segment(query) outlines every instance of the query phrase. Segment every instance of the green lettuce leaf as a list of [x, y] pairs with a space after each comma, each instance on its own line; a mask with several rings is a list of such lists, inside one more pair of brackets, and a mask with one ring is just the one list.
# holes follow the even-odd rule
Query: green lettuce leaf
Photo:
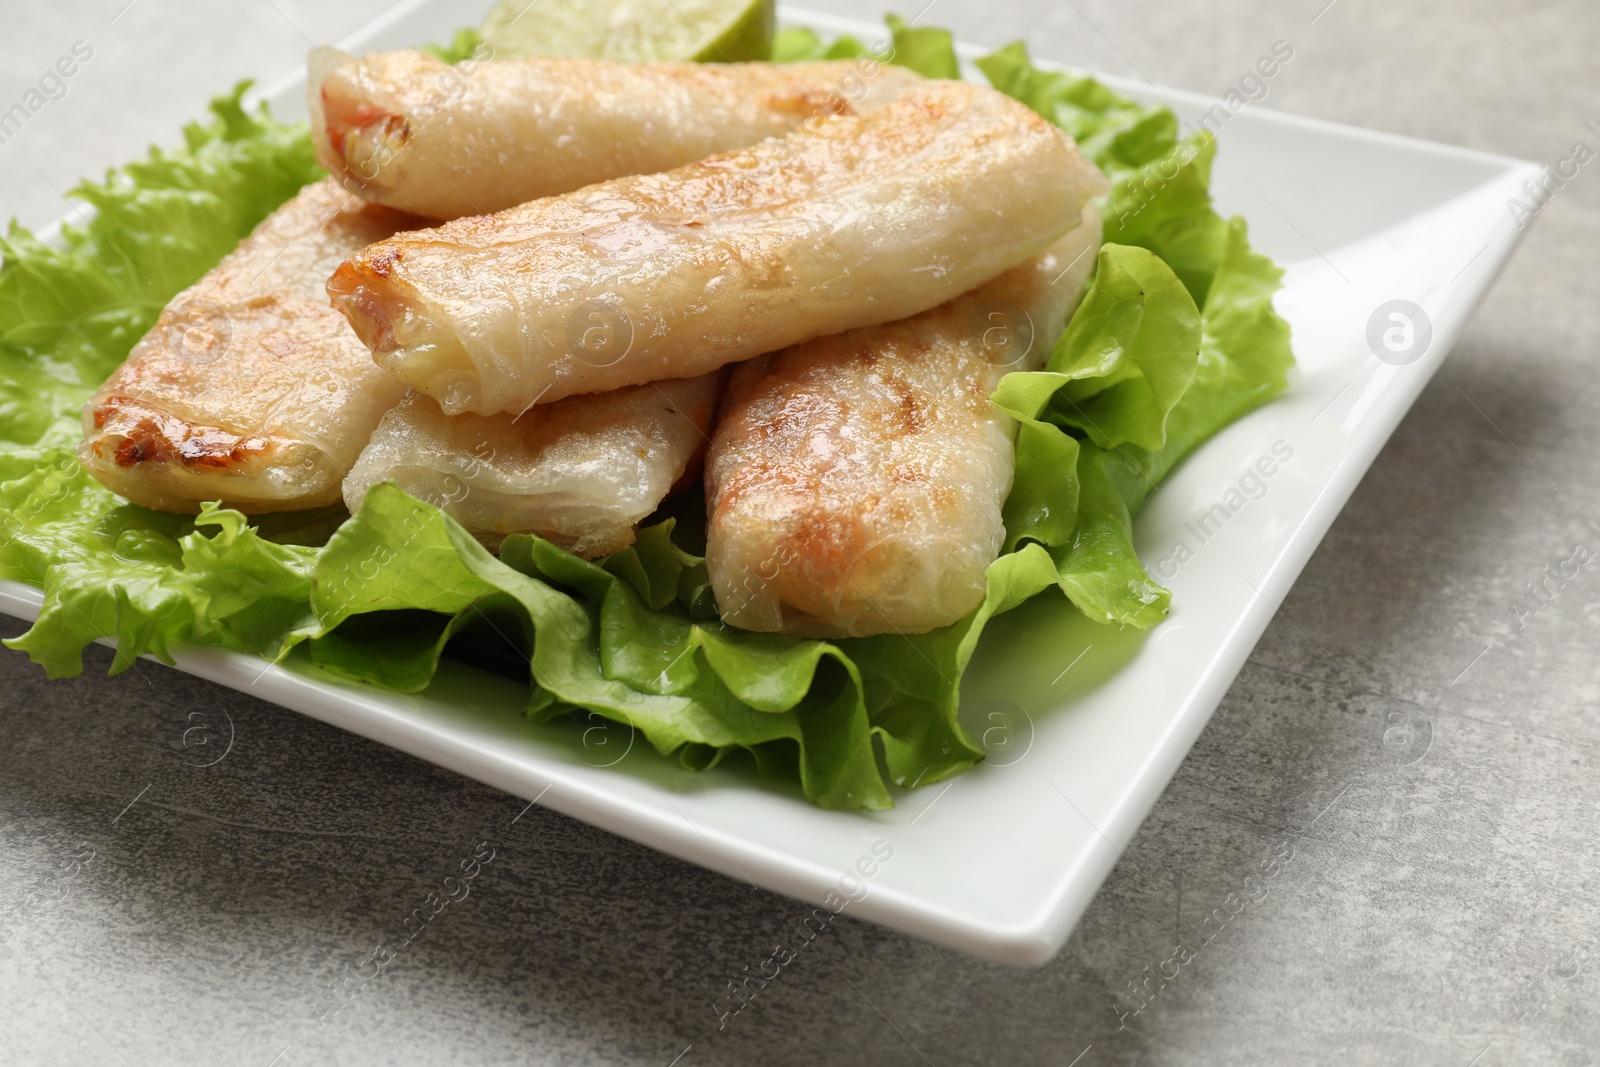
[[960, 65], [954, 49], [953, 35], [947, 30], [931, 27], [915, 27], [896, 14], [886, 17], [891, 33], [891, 50], [886, 58], [892, 63], [903, 66], [929, 78], [960, 79]]
[[[1146, 629], [1167, 614], [1171, 594], [1151, 578], [1134, 552], [1132, 521], [1144, 499], [1176, 464], [1213, 433], [1285, 389], [1292, 359], [1288, 326], [1271, 308], [1282, 272], [1250, 248], [1243, 219], [1224, 220], [1212, 209], [1209, 187], [1216, 142], [1204, 131], [1183, 139], [1172, 112], [1122, 99], [1089, 78], [1034, 68], [1021, 44], [1013, 44], [977, 61], [993, 85], [1061, 125], [1112, 181], [1102, 207], [1107, 239], [1092, 286], [1043, 372], [1009, 374], [996, 390], [995, 403], [1019, 420], [1017, 472], [1007, 517], [1009, 548], [1037, 543], [1054, 563], [1054, 582], [1090, 619]], [[1070, 523], [1048, 509], [1048, 501], [1069, 499], [1066, 483], [1072, 481], [1077, 508]]]
[[485, 43], [483, 38], [476, 28], [464, 28], [457, 31], [449, 43], [436, 45], [424, 45], [423, 50], [447, 63], [457, 64], [478, 56], [479, 50]]
[[844, 35], [827, 42], [809, 28], [781, 28], [774, 36], [772, 58], [776, 63], [864, 57], [905, 67], [929, 78], [959, 79], [961, 75], [952, 34], [944, 29], [914, 26], [897, 15], [889, 15], [887, 19], [890, 34], [886, 49], [876, 53], [852, 36]]
[[1211, 208], [1209, 189], [1216, 142], [1205, 129], [1182, 138], [1176, 116], [1166, 107], [1140, 104], [1122, 97], [1089, 77], [1035, 68], [1020, 41], [976, 61], [993, 86], [1029, 105], [1073, 137], [1087, 157], [1109, 177], [1112, 187], [1102, 206], [1106, 242], [1142, 246], [1158, 254], [1185, 283], [1197, 304], [1204, 304], [1206, 287], [1220, 255], [1224, 223]]
[[774, 33], [772, 48], [772, 62], [803, 62], [834, 59], [845, 59], [871, 55], [870, 50], [854, 37], [845, 34], [828, 42], [810, 29], [798, 27], [782, 27]]
[[[1056, 585], [1091, 619], [1146, 629], [1163, 619], [1170, 605], [1170, 593], [1148, 576], [1133, 547], [1132, 519], [1147, 496], [1184, 457], [1222, 428], [1272, 398], [1287, 387], [1287, 372], [1293, 364], [1288, 326], [1274, 311], [1270, 301], [1283, 273], [1270, 260], [1250, 250], [1245, 221], [1236, 218], [1226, 225], [1226, 238], [1203, 311], [1190, 385], [1164, 418], [1164, 439], [1156, 449], [1125, 442], [1109, 448], [1093, 442], [1082, 442], [1075, 467], [1079, 507], [1070, 539], [1061, 536], [1056, 528], [1035, 525], [1011, 531], [1017, 540], [1033, 539], [1046, 546], [1056, 568]], [[1037, 493], [1036, 483], [1060, 482], [1061, 467], [1035, 464], [1028, 453], [1018, 450], [1017, 490]], [[1063, 418], [1045, 427], [1066, 436], [1076, 420]], [[1005, 388], [1016, 374], [1003, 379], [996, 400], [1028, 390]], [[1061, 413], [1052, 404], [1043, 417]]]
[[1166, 419], [1193, 381], [1201, 339], [1201, 315], [1184, 285], [1160, 258], [1141, 248], [1108, 244], [1100, 250], [1093, 283], [1042, 371], [1013, 373], [1003, 378], [992, 400], [1014, 416], [1037, 419], [1046, 414], [1055, 424], [1081, 432], [1103, 449], [1129, 443], [1151, 450], [1164, 445]]
[[1133, 510], [1185, 456], [1214, 434], [1287, 388], [1289, 370], [1293, 365], [1289, 325], [1273, 310], [1271, 299], [1281, 281], [1282, 269], [1249, 247], [1247, 223], [1240, 217], [1226, 224], [1224, 245], [1202, 314], [1202, 334], [1194, 382], [1168, 416], [1166, 443], [1157, 451], [1125, 447], [1115, 450], [1120, 462], [1112, 466], [1119, 491]]
[[[339, 673], [388, 688], [416, 689], [425, 684], [450, 636], [471, 620], [499, 621], [505, 639], [527, 650], [533, 717], [579, 707], [633, 727], [664, 755], [688, 749], [691, 757], [787, 742], [797, 747], [800, 784], [809, 798], [824, 807], [882, 809], [891, 803], [875, 760], [860, 675], [852, 662], [835, 646], [698, 624], [677, 600], [676, 554], [656, 535], [633, 550], [639, 567], [617, 567], [647, 581], [644, 589], [604, 566], [583, 561], [536, 537], [508, 537], [496, 559], [449, 516], [385, 483], [373, 488], [360, 511], [335, 534], [317, 561], [311, 601], [319, 625], [311, 647], [314, 661]], [[368, 655], [365, 648], [398, 632], [404, 635], [405, 654]], [[398, 612], [406, 616], [374, 630], [370, 618]], [[657, 578], [673, 595], [648, 603]], [[342, 632], [351, 620], [363, 620], [360, 633]], [[431, 630], [415, 609], [433, 617]]]
[[1152, 579], [1137, 556], [1133, 543], [1132, 520], [1136, 509], [1122, 481], [1121, 453], [1086, 444], [1080, 452], [1077, 467], [1080, 505], [1079, 524], [1071, 542], [1049, 546], [1056, 569], [1058, 586], [1085, 615], [1096, 621], [1149, 629], [1164, 618], [1170, 607], [1171, 593]]
[[[101, 637], [115, 637], [119, 645], [111, 672], [126, 670], [140, 654], [150, 653], [170, 663], [172, 644], [216, 645], [275, 657], [312, 618], [309, 601], [316, 548], [277, 544], [262, 537], [239, 512], [208, 505], [199, 516], [169, 515], [126, 504], [89, 478], [70, 451], [55, 448], [19, 476], [0, 481], [0, 575], [43, 588], [46, 600], [36, 624], [24, 635], [5, 644], [27, 652], [54, 678], [82, 673], [82, 648]], [[21, 466], [12, 456], [0, 468]]]
[[1090, 77], [1034, 68], [1023, 43], [1016, 42], [975, 61], [992, 86], [1024, 103], [1065, 131], [1091, 160], [1112, 179], [1166, 156], [1177, 144], [1177, 121], [1168, 109], [1144, 105], [1122, 96]]

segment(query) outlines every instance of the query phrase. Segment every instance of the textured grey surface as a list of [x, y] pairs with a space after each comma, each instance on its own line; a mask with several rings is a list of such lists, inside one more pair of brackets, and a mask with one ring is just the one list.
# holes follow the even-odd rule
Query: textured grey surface
[[[1600, 1061], [1600, 903], [1595, 899], [1600, 681], [1600, 570], [1585, 568], [1519, 630], [1514, 600], [1580, 540], [1600, 547], [1597, 471], [1600, 174], [1588, 168], [1550, 204], [1462, 342], [1356, 493], [1189, 757], [1058, 959], [1038, 972], [1011, 971], [845, 919], [818, 941], [721, 1034], [710, 1004], [740, 967], [762, 957], [799, 907], [536, 808], [512, 826], [516, 799], [296, 715], [150, 664], [111, 680], [101, 652], [78, 681], [50, 683], [17, 652], [0, 657], [0, 1062], [27, 1064], [561, 1063], [666, 1065], [692, 1043], [681, 1063], [875, 1064], [1585, 1064]], [[1584, 0], [1517, 6], [1506, 0], [1313, 0], [1293, 4], [938, 1], [923, 17], [987, 45], [1026, 35], [1040, 55], [1218, 93], [1277, 38], [1292, 41], [1298, 56], [1274, 83], [1267, 106], [1548, 161], [1564, 155], [1600, 112], [1600, 15]], [[207, 95], [246, 73], [271, 79], [297, 63], [307, 37], [334, 40], [385, 8], [384, 2], [102, 0], [45, 7], [6, 0], [0, 49], [0, 109], [10, 104], [79, 38], [95, 56], [0, 154], [0, 209], [39, 225], [65, 210], [57, 190], [175, 135]], [[466, 900], [448, 906], [404, 954], [319, 1027], [323, 993], [483, 840], [496, 850]], [[1232, 893], [1239, 913], [1185, 964], [1166, 961]], [[181, 740], [194, 712], [235, 743], [213, 767]], [[1260, 897], [1243, 878], [1277, 853], [1281, 871]], [[1132, 987], [1161, 971], [1173, 976], [1145, 1006]], [[839, 13], [874, 14], [879, 3], [817, 2]]]

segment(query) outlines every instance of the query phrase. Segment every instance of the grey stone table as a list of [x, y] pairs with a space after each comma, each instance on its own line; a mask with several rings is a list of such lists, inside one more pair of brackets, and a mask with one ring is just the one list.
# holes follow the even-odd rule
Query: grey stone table
[[[741, 966], [761, 957], [798, 906], [536, 808], [515, 824], [516, 799], [302, 717], [148, 663], [112, 680], [98, 652], [81, 680], [51, 683], [19, 653], [0, 657], [0, 1062], [24, 1064], [624, 1064], [713, 1063], [842, 1064], [1585, 1064], [1600, 1061], [1600, 929], [1595, 832], [1600, 820], [1600, 573], [1585, 567], [1530, 615], [1525, 589], [1581, 543], [1598, 548], [1600, 169], [1587, 168], [1551, 201], [1460, 345], [1355, 494], [1191, 754], [1058, 958], [1040, 971], [1011, 971], [854, 921], [841, 921], [722, 1033], [710, 1005]], [[1600, 115], [1600, 15], [1587, 0], [1298, 0], [1294, 3], [940, 0], [923, 17], [988, 45], [1025, 35], [1043, 56], [1220, 94], [1277, 38], [1297, 49], [1264, 106], [1541, 160], [1564, 157]], [[4, 0], [0, 108], [8, 107], [78, 40], [94, 50], [57, 98], [0, 147], [0, 207], [37, 226], [64, 212], [60, 190], [175, 135], [205, 97], [245, 73], [272, 79], [298, 63], [309, 39], [335, 40], [383, 10], [388, 0], [89, 0], [49, 5]], [[384, 930], [485, 839], [496, 850], [470, 899], [452, 907], [346, 1009], [319, 1022], [325, 988], [365, 957]], [[1167, 963], [1186, 926], [1241, 892], [1248, 869], [1280, 848], [1294, 849], [1280, 876], [1185, 967]], [[190, 711], [234, 722], [233, 750], [210, 768], [175, 758]], [[1413, 704], [1423, 759], [1397, 766], [1382, 742], [1396, 700]], [[835, 12], [876, 15], [879, 1], [826, 0]]]

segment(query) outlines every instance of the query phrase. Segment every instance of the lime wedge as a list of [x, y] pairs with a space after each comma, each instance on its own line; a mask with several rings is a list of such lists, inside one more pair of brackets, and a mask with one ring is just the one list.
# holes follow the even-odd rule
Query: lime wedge
[[775, 0], [497, 0], [479, 30], [494, 50], [495, 58], [507, 59], [541, 55], [608, 59], [622, 61], [752, 61], [769, 59], [775, 20]]

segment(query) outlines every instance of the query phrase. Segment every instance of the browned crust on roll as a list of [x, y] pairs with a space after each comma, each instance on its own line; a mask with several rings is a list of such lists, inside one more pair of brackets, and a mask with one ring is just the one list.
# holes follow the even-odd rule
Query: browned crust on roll
[[218, 427], [202, 426], [163, 413], [125, 397], [111, 396], [92, 411], [95, 426], [106, 433], [91, 445], [99, 458], [108, 458], [120, 468], [133, 468], [143, 463], [176, 464], [221, 472], [240, 470], [272, 447], [270, 438], [257, 435], [238, 435]]

